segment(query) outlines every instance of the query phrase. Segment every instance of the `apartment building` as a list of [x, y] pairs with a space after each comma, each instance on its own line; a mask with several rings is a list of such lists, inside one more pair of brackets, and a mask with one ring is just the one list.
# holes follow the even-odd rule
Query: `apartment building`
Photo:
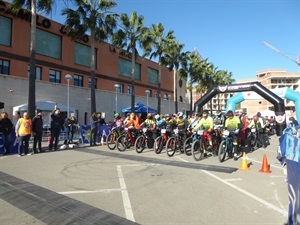
[[[238, 79], [237, 83], [242, 83], [253, 82], [258, 81], [259, 82], [268, 89], [272, 91], [276, 92], [276, 89], [283, 88], [287, 87], [296, 92], [300, 92], [300, 72], [296, 72], [292, 73], [288, 72], [284, 69], [267, 69], [269, 70], [264, 70], [256, 72], [256, 78], [239, 80]], [[240, 107], [248, 112], [249, 115], [253, 115], [257, 112], [269, 111], [274, 111], [274, 105], [262, 98], [255, 100], [248, 100], [241, 102]], [[286, 99], [284, 99], [285, 105], [286, 115], [287, 117], [291, 116], [295, 116], [295, 106], [294, 102]]]
[[[76, 108], [79, 120], [84, 123], [90, 115], [90, 50], [90, 38], [86, 34], [79, 40], [72, 41], [65, 30], [64, 25], [42, 16], [38, 15], [37, 20], [36, 43], [36, 101], [46, 100], [63, 103], [67, 102], [67, 85], [70, 89], [69, 94], [70, 106]], [[13, 13], [9, 10], [10, 6], [8, 2], [0, 1], [0, 101], [5, 103], [5, 110], [12, 116], [12, 107], [28, 102], [28, 80], [30, 56], [30, 13], [22, 9], [18, 13]], [[130, 106], [130, 97], [132, 92], [131, 81], [131, 55], [123, 54], [115, 47], [108, 43], [101, 41], [95, 44], [96, 68], [96, 93], [97, 111], [112, 115], [114, 111]], [[157, 90], [159, 65], [155, 62], [138, 56], [135, 66], [135, 90], [136, 102], [140, 102], [153, 108], [157, 109]], [[174, 97], [176, 82], [178, 91], [179, 109], [184, 108], [185, 86], [185, 81], [175, 80], [173, 72], [163, 66], [161, 80], [161, 112], [166, 113], [174, 110]], [[64, 77], [68, 74], [72, 76], [69, 80]]]

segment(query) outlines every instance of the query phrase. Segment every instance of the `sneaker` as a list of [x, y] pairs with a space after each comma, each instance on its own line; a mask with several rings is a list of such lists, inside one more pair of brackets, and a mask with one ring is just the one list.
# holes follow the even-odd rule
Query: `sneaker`
[[22, 153], [21, 156], [25, 156], [25, 153]]
[[33, 153], [29, 153], [27, 154], [28, 156], [33, 155]]
[[20, 153], [19, 155], [18, 153], [18, 157], [21, 157]]

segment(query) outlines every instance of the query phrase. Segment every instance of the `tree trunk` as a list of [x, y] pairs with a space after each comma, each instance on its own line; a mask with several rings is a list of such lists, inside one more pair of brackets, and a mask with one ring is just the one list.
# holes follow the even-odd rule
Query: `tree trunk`
[[36, 93], [35, 82], [35, 64], [36, 44], [36, 0], [31, 0], [31, 14], [32, 12], [31, 19], [31, 26], [30, 53], [30, 70], [28, 80], [28, 107], [27, 111], [30, 118], [33, 118], [35, 115], [36, 104], [35, 97]]
[[135, 112], [135, 45], [136, 44], [132, 43], [132, 61], [131, 78], [131, 86], [132, 90], [131, 95], [131, 112]]
[[96, 112], [96, 105], [95, 88], [95, 47], [94, 49], [95, 43], [95, 33], [92, 29], [91, 34], [91, 112], [90, 112], [91, 114], [95, 112]]

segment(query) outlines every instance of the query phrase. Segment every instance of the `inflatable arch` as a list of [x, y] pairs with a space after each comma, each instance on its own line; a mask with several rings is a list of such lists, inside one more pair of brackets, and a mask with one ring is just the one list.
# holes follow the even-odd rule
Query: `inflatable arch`
[[[253, 91], [255, 92], [273, 104], [274, 106], [276, 118], [276, 135], [281, 137], [283, 131], [286, 127], [285, 110], [284, 100], [262, 85], [258, 82], [252, 82], [250, 83], [244, 83], [234, 84], [222, 86], [214, 86], [208, 90], [209, 91], [205, 94], [194, 104], [195, 112], [199, 113], [202, 111], [202, 107], [213, 97], [217, 94], [220, 93], [243, 92], [248, 91]], [[234, 111], [236, 104], [244, 100], [243, 94], [236, 94], [231, 99], [231, 103], [228, 103], [227, 106], [228, 110], [230, 109]]]
[[[285, 98], [294, 102], [296, 115], [297, 120], [300, 120], [300, 94], [297, 92], [296, 92], [289, 88], [285, 87], [286, 88], [280, 88], [271, 90], [272, 92], [282, 98]], [[239, 93], [233, 96], [232, 98], [228, 99], [226, 107], [226, 111], [230, 110], [235, 111], [236, 104], [237, 104], [242, 101], [247, 100], [257, 100], [262, 99], [261, 96], [258, 95], [254, 93], [248, 92], [242, 92], [244, 93]], [[240, 96], [235, 96], [238, 95]]]

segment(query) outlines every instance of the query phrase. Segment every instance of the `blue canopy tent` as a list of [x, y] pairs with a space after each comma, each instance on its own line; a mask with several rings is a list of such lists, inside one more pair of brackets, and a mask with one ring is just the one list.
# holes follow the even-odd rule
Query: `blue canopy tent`
[[[143, 104], [139, 102], [135, 105], [135, 113], [157, 113], [157, 110], [153, 109], [149, 107], [148, 108], [147, 110], [147, 106], [146, 106]], [[127, 108], [123, 108], [122, 111], [124, 113], [131, 112], [131, 107], [125, 107]]]

